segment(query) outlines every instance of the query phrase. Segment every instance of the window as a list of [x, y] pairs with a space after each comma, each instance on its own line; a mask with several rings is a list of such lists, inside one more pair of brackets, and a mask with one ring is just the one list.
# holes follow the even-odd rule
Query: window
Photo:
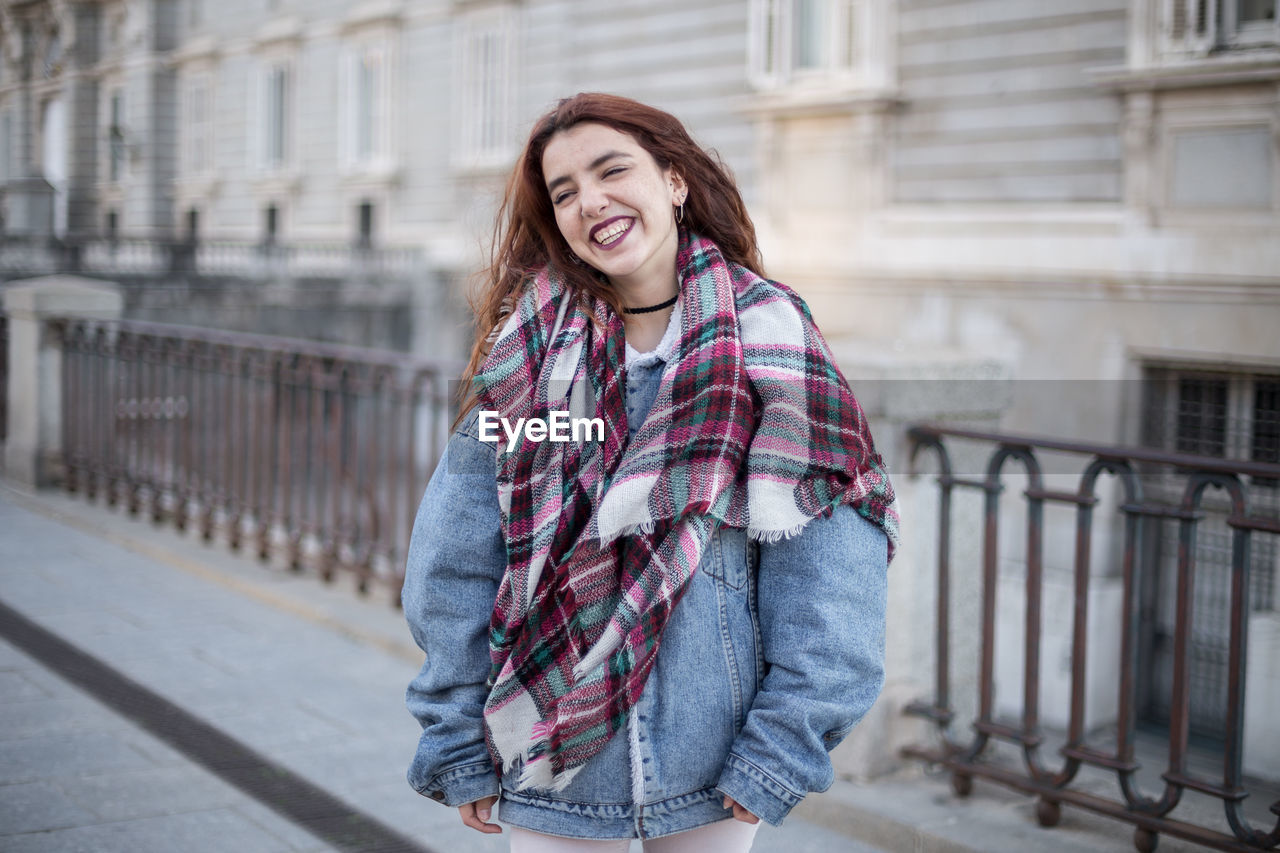
[[[1160, 364], [1146, 369], [1143, 384], [1142, 441], [1153, 448], [1223, 458], [1272, 462], [1280, 458], [1280, 374], [1188, 368]], [[1229, 520], [1233, 510], [1227, 492], [1212, 487], [1202, 494], [1195, 534], [1192, 627], [1189, 638], [1190, 732], [1197, 736], [1219, 740], [1225, 734], [1235, 538]], [[1184, 548], [1180, 518], [1145, 518], [1141, 617], [1144, 657], [1141, 668], [1148, 680], [1141, 715], [1147, 721], [1166, 726], [1172, 716], [1171, 693], [1178, 571]], [[1280, 568], [1280, 537], [1254, 534], [1248, 552], [1249, 608], [1253, 613], [1276, 610], [1277, 575]], [[1184, 500], [1188, 474], [1161, 466], [1142, 478], [1143, 500], [1177, 508]], [[1273, 520], [1280, 518], [1280, 491], [1274, 478], [1243, 477], [1249, 516]]]
[[261, 165], [268, 170], [277, 170], [287, 165], [290, 159], [291, 133], [291, 76], [289, 67], [283, 63], [267, 65], [263, 81], [263, 107], [261, 128], [263, 145]]
[[390, 51], [384, 44], [364, 44], [353, 49], [347, 55], [343, 82], [344, 124], [342, 139], [344, 164], [349, 168], [355, 167], [366, 168], [382, 164], [390, 159]]
[[279, 232], [279, 210], [275, 204], [271, 204], [266, 207], [264, 213], [264, 243], [267, 245], [274, 245], [277, 239]]
[[265, 124], [266, 138], [266, 158], [268, 166], [279, 166], [285, 162], [287, 147], [287, 133], [288, 73], [284, 67], [275, 67], [269, 71], [267, 85], [267, 111]]
[[1226, 50], [1280, 45], [1280, 30], [1277, 26], [1276, 0], [1163, 0], [1160, 8], [1162, 53], [1168, 57], [1195, 58]]
[[[1254, 394], [1252, 436], [1250, 456], [1254, 461], [1270, 463], [1280, 463], [1280, 379], [1259, 379], [1254, 382]], [[1255, 484], [1273, 486], [1280, 485], [1273, 479], [1255, 478]]]
[[13, 126], [12, 115], [9, 110], [5, 110], [0, 121], [0, 181], [7, 182], [13, 177], [12, 156], [12, 138]]
[[[1280, 462], [1280, 375], [1205, 371], [1164, 367], [1148, 368], [1144, 388], [1143, 443], [1157, 448], [1199, 455], [1273, 463]], [[1270, 487], [1276, 485], [1273, 480], [1254, 478], [1253, 485]]]
[[55, 32], [50, 35], [46, 48], [43, 71], [46, 77], [54, 77], [62, 71], [63, 50], [59, 33]]
[[371, 246], [373, 241], [373, 229], [374, 207], [373, 203], [366, 201], [359, 203], [357, 211], [357, 246], [367, 248]]
[[189, 83], [184, 100], [184, 119], [181, 126], [185, 139], [184, 151], [185, 157], [185, 171], [190, 176], [204, 175], [212, 169], [212, 138], [213, 134], [212, 117], [211, 88], [206, 78], [200, 76]]
[[887, 34], [875, 32], [884, 28], [884, 0], [751, 0], [749, 38], [750, 75], [754, 85], [761, 89], [814, 86], [865, 87], [884, 85], [886, 75], [883, 45], [887, 43]]
[[1225, 456], [1226, 440], [1228, 383], [1226, 379], [1210, 378], [1183, 377], [1178, 380], [1176, 412], [1175, 446], [1179, 452], [1220, 457]]
[[123, 92], [118, 90], [110, 95], [110, 123], [108, 129], [108, 177], [111, 183], [117, 183], [123, 178], [125, 163], [124, 105]]
[[372, 158], [377, 149], [379, 116], [377, 114], [381, 65], [380, 56], [373, 52], [366, 52], [357, 59], [355, 70], [355, 84], [356, 136], [355, 155], [358, 161], [366, 161]]
[[503, 165], [513, 156], [513, 125], [510, 82], [514, 69], [514, 11], [506, 5], [472, 10], [458, 21], [461, 30], [459, 67], [461, 85], [456, 89], [459, 135], [455, 160], [462, 166]]

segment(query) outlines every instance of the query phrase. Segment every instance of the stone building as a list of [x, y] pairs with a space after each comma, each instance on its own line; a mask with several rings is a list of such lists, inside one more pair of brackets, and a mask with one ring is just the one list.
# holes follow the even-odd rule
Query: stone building
[[[1084, 0], [1066, 5], [1019, 0], [718, 0], [594, 3], [577, 0], [222, 0], [28, 0], [0, 8], [0, 149], [6, 233], [146, 234], [264, 242], [317, 241], [418, 246], [454, 292], [478, 263], [504, 179], [531, 121], [559, 96], [587, 89], [623, 93], [672, 110], [734, 169], [760, 231], [769, 273], [805, 295], [854, 382], [907, 386], [917, 377], [987, 377], [948, 408], [934, 400], [909, 417], [955, 416], [1009, 430], [1280, 462], [1280, 29], [1274, 0]], [[917, 625], [930, 560], [927, 547], [908, 545], [896, 565], [890, 679], [882, 708], [839, 759], [853, 774], [892, 765], [895, 745], [918, 734], [898, 722], [901, 705], [924, 689], [930, 638]], [[1255, 537], [1250, 701], [1262, 709], [1280, 700], [1280, 624], [1275, 537]], [[1158, 701], [1168, 670], [1170, 542], [1152, 559], [1159, 582], [1145, 623], [1151, 723], [1168, 714]], [[1092, 608], [1101, 647], [1115, 644], [1120, 605], [1117, 559], [1095, 559]], [[1221, 632], [1203, 644], [1205, 705], [1196, 725], [1212, 740], [1222, 685]], [[1047, 594], [1070, 596], [1069, 518], [1048, 527]], [[1248, 744], [1252, 771], [1280, 776], [1280, 728], [1264, 713]], [[1226, 532], [1206, 575], [1206, 625], [1221, 616]], [[906, 466], [895, 406], [871, 401], [895, 467]], [[1043, 677], [1047, 723], [1062, 724], [1067, 675], [1057, 666]], [[1002, 590], [1021, 584], [1020, 540], [1002, 543]], [[1259, 512], [1276, 513], [1275, 483], [1249, 483]], [[1047, 626], [1049, 656], [1063, 661], [1070, 625]], [[1105, 697], [1114, 670], [1092, 664], [1090, 697]], [[1114, 701], [1095, 699], [1090, 723], [1105, 728], [1116, 716]], [[930, 493], [905, 483], [910, 509], [923, 519]], [[1001, 682], [1018, 684], [1018, 656], [1000, 659]], [[1001, 635], [1017, 638], [1018, 613], [1001, 613]], [[1016, 708], [1016, 686], [1000, 689], [1001, 703]], [[1114, 550], [1115, 529], [1101, 531], [1103, 553]]]
[[[1092, 0], [1055, 7], [1017, 0], [846, 3], [755, 4], [756, 86], [748, 102], [760, 175], [754, 212], [767, 237], [770, 271], [804, 293], [855, 377], [1002, 376], [1010, 382], [985, 413], [1009, 431], [1277, 462], [1280, 458], [1280, 43], [1275, 3]], [[1192, 681], [1192, 731], [1221, 737], [1225, 700], [1230, 530], [1221, 521], [1201, 532]], [[1264, 710], [1280, 686], [1276, 537], [1253, 537], [1250, 690], [1245, 764], [1256, 773], [1280, 775], [1280, 729]], [[1088, 718], [1099, 728], [1113, 723], [1121, 601], [1117, 525], [1097, 539], [1090, 602], [1091, 648]], [[1177, 525], [1168, 522], [1153, 539], [1141, 669], [1149, 674], [1140, 716], [1155, 724], [1167, 720]], [[1002, 526], [996, 705], [1010, 715], [1021, 707], [1021, 599], [1025, 558], [1021, 509]], [[1046, 609], [1041, 690], [1044, 721], [1064, 726], [1068, 707], [1070, 628], [1069, 607]], [[1064, 513], [1046, 526], [1045, 601], [1070, 601], [1074, 516]], [[901, 673], [932, 656], [928, 632], [904, 632], [889, 647]], [[845, 9], [857, 24], [826, 29], [826, 42], [786, 41], [817, 7], [842, 25]], [[1276, 481], [1249, 482], [1253, 511], [1276, 517]], [[982, 417], [984, 404], [974, 398], [950, 414]], [[916, 607], [902, 586], [899, 608]], [[1169, 487], [1151, 479], [1152, 494]]]

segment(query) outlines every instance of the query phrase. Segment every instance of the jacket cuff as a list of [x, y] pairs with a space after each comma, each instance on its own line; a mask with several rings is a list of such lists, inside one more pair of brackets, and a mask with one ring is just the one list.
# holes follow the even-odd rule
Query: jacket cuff
[[499, 781], [492, 764], [488, 761], [484, 761], [453, 767], [436, 774], [424, 787], [417, 789], [420, 794], [450, 807], [458, 807], [488, 796], [498, 796], [500, 788]]
[[803, 798], [803, 794], [793, 791], [756, 765], [740, 756], [730, 753], [719, 781], [716, 787], [718, 791], [729, 796], [753, 814], [772, 825], [778, 826], [795, 805]]

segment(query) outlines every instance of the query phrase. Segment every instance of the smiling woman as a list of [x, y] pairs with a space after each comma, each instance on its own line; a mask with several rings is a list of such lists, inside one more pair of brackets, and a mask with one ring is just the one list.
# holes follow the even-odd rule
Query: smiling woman
[[[869, 708], [881, 688], [886, 567], [898, 534], [893, 492], [862, 413], [801, 298], [764, 277], [753, 226], [728, 171], [698, 146], [673, 115], [615, 95], [581, 94], [563, 101], [536, 124], [507, 188], [456, 431], [424, 495], [410, 548], [403, 597], [405, 615], [427, 661], [408, 691], [408, 706], [424, 727], [408, 777], [418, 792], [459, 809], [463, 822], [482, 832], [501, 832], [491, 813], [497, 801], [514, 851], [625, 851], [631, 838], [642, 837], [647, 853], [749, 850], [760, 818], [777, 825], [807, 792], [826, 789], [834, 778], [827, 754]], [[585, 417], [603, 425], [600, 441], [552, 441], [519, 425]], [[508, 427], [508, 441], [492, 441], [495, 422]]]
[[669, 166], [662, 168], [631, 136], [599, 123], [581, 123], [552, 137], [543, 154], [543, 171], [556, 213], [556, 222], [573, 254], [604, 274], [629, 308], [649, 305], [666, 299], [676, 293], [675, 267], [677, 227], [672, 211], [684, 203], [687, 192], [682, 178]]
[[[472, 378], [489, 352], [487, 340], [535, 269], [552, 268], [578, 297], [602, 299], [624, 318], [627, 339], [643, 353], [659, 340], [673, 312], [652, 312], [654, 316], [623, 310], [663, 302], [675, 293], [675, 253], [679, 227], [715, 242], [725, 260], [764, 276], [754, 227], [728, 169], [694, 142], [678, 118], [627, 98], [588, 92], [563, 101], [536, 124], [509, 181], [494, 242], [495, 260], [488, 272], [489, 285], [477, 309], [477, 339], [464, 379]], [[462, 383], [468, 395], [462, 410], [467, 412], [476, 401], [470, 381]], [[599, 240], [607, 235], [615, 239], [606, 245]], [[605, 251], [615, 243], [622, 252]], [[611, 234], [621, 224], [623, 232]]]

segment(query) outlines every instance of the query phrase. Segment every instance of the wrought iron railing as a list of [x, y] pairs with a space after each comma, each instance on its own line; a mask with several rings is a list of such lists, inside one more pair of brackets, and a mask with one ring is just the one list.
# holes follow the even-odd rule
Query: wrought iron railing
[[[945, 767], [958, 794], [968, 795], [974, 778], [988, 779], [1039, 797], [1038, 819], [1045, 827], [1058, 824], [1063, 802], [1135, 824], [1134, 844], [1139, 850], [1152, 851], [1161, 832], [1221, 850], [1253, 851], [1275, 849], [1280, 842], [1280, 825], [1256, 829], [1245, 816], [1242, 804], [1247, 795], [1243, 767], [1246, 661], [1250, 604], [1251, 540], [1280, 535], [1280, 518], [1250, 499], [1253, 483], [1274, 484], [1280, 465], [920, 425], [909, 430], [913, 468], [931, 450], [937, 456], [939, 477], [934, 698], [909, 705], [906, 713], [933, 720], [939, 732], [936, 745], [907, 747], [903, 754]], [[1189, 656], [1197, 564], [1196, 536], [1213, 502], [1231, 531], [1226, 706], [1219, 779], [1206, 778], [1189, 768], [1190, 666]], [[1139, 701], [1140, 586], [1148, 527], [1164, 523], [1178, 525], [1168, 753], [1159, 796], [1142, 793], [1135, 743]], [[1123, 587], [1114, 745], [1100, 746], [1085, 727], [1093, 511], [1099, 502], [1099, 478], [1113, 475], [1124, 497], [1117, 507], [1123, 542], [1120, 571]], [[1072, 616], [1069, 720], [1059, 768], [1043, 764], [1039, 750], [1045, 740], [1039, 704], [1044, 569], [1044, 511], [1047, 504], [1074, 509], [1073, 601], [1055, 603]], [[1025, 612], [1021, 719], [999, 719], [995, 702], [996, 602], [1002, 473], [1012, 460], [1026, 472]], [[976, 712], [972, 738], [963, 742], [953, 731], [957, 714], [952, 689], [951, 638], [967, 628], [952, 624], [952, 497], [958, 489], [981, 495], [981, 617]], [[1186, 790], [1221, 800], [1230, 833], [1173, 814]], [[1042, 457], [1079, 459], [1075, 490], [1055, 490], [1046, 486]], [[1122, 797], [1113, 799], [1072, 786], [1083, 766], [1114, 773]], [[966, 476], [957, 471], [948, 448], [959, 444], [988, 457], [984, 476]], [[992, 758], [995, 744], [1012, 743], [1021, 753], [1015, 765]], [[1181, 486], [1181, 498], [1170, 503], [1154, 496], [1175, 479]], [[1205, 498], [1211, 486], [1225, 491], [1226, 500]], [[1280, 816], [1280, 800], [1269, 811]]]
[[286, 339], [139, 322], [69, 319], [56, 322], [63, 342], [63, 453], [66, 489], [184, 529], [194, 525], [206, 541], [221, 535], [234, 550], [249, 542], [264, 562], [278, 556], [293, 569], [312, 567], [329, 581], [340, 571], [354, 572], [362, 592], [377, 584], [390, 587], [392, 600], [398, 602], [406, 548], [418, 502], [448, 436], [448, 383], [461, 366], [451, 362], [414, 360], [399, 354]]

